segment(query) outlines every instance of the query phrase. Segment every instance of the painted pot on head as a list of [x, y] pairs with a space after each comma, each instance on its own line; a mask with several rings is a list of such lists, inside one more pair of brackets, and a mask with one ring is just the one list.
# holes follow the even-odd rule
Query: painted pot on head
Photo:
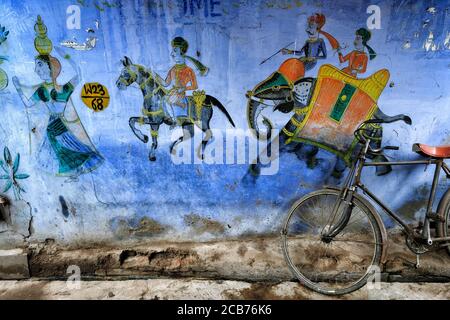
[[50, 54], [51, 50], [52, 52], [53, 46], [51, 41], [47, 36], [47, 28], [43, 22], [41, 16], [38, 16], [36, 24], [35, 23], [34, 29], [37, 35], [34, 41], [34, 44], [36, 49], [40, 55], [45, 55]]
[[5, 89], [8, 85], [8, 77], [6, 73], [3, 69], [0, 69], [0, 91]]

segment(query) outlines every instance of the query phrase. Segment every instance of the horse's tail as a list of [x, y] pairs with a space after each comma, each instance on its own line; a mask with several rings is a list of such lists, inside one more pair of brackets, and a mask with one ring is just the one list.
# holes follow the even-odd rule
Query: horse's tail
[[220, 101], [214, 97], [209, 95], [207, 95], [207, 101], [209, 100], [210, 103], [218, 108], [227, 118], [233, 127], [235, 127], [235, 124], [230, 115], [226, 109]]

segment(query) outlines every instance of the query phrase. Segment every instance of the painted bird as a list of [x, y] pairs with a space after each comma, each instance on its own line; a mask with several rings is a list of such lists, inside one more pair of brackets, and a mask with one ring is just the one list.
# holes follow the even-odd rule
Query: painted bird
[[437, 13], [437, 9], [434, 7], [428, 7], [426, 10], [428, 13], [435, 14]]
[[8, 37], [9, 32], [3, 25], [3, 28], [0, 24], [0, 45], [7, 40], [7, 35]]

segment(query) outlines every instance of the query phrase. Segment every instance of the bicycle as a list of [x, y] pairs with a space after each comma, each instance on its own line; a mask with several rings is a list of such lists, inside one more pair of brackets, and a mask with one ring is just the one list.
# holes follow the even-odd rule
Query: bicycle
[[[450, 158], [450, 146], [432, 147], [421, 144], [414, 144], [412, 150], [428, 158], [422, 160], [404, 161], [368, 162], [367, 158], [382, 154], [386, 150], [398, 150], [398, 147], [388, 146], [381, 148], [374, 143], [373, 127], [388, 122], [376, 119], [372, 119], [362, 123], [354, 133], [359, 145], [348, 175], [341, 188], [327, 188], [307, 194], [292, 206], [285, 221], [281, 232], [284, 255], [289, 268], [303, 285], [317, 292], [328, 295], [339, 295], [351, 293], [363, 287], [379, 268], [381, 263], [385, 263], [387, 240], [386, 226], [371, 201], [376, 204], [397, 223], [401, 226], [406, 239], [406, 245], [417, 257], [417, 265], [420, 255], [431, 250], [447, 247], [447, 252], [450, 256], [450, 189], [441, 197], [436, 213], [433, 209], [441, 169], [450, 178], [450, 169], [443, 160]], [[397, 214], [390, 209], [369, 190], [361, 181], [361, 173], [364, 167], [387, 166], [436, 165], [425, 216], [422, 224], [416, 227], [411, 227]], [[411, 119], [405, 116], [403, 121], [411, 126]], [[432, 231], [431, 223], [435, 224], [434, 235]]]

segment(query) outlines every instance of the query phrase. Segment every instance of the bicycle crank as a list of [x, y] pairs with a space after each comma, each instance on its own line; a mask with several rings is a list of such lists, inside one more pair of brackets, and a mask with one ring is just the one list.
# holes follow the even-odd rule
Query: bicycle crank
[[420, 255], [425, 253], [429, 251], [429, 247], [427, 245], [420, 243], [412, 237], [408, 235], [407, 237], [406, 235], [406, 244], [411, 251], [417, 255]]

